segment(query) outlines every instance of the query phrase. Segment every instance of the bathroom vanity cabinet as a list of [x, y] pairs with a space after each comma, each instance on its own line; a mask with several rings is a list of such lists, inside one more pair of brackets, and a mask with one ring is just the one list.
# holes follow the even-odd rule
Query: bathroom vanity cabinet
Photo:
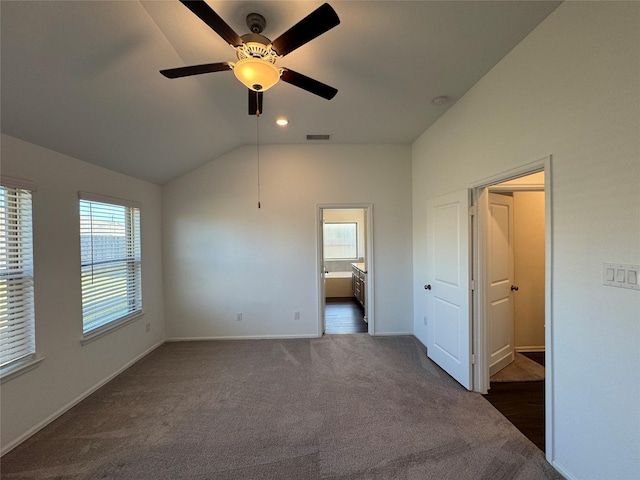
[[366, 288], [366, 281], [367, 273], [366, 268], [364, 263], [352, 263], [352, 288], [354, 296], [362, 306], [365, 312], [364, 315], [364, 320], [367, 321], [366, 306], [365, 296]]

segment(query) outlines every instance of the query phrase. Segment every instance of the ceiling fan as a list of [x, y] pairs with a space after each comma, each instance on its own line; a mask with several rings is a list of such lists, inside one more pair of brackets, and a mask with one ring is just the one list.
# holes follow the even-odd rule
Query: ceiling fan
[[332, 99], [337, 94], [337, 89], [287, 68], [275, 66], [276, 60], [288, 54], [339, 24], [340, 20], [332, 7], [326, 3], [321, 6], [281, 35], [273, 41], [262, 35], [266, 22], [262, 15], [255, 13], [248, 14], [246, 21], [251, 33], [240, 36], [203, 0], [180, 0], [182, 3], [236, 50], [237, 62], [220, 62], [161, 70], [161, 74], [170, 79], [207, 73], [232, 70], [237, 78], [249, 88], [249, 115], [255, 115], [262, 112], [263, 92], [270, 88], [280, 80], [305, 90], [328, 100]]

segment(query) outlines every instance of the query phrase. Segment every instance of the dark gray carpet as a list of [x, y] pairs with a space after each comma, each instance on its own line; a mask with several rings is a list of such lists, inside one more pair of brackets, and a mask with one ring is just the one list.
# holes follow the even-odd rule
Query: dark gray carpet
[[425, 349], [414, 337], [371, 337], [367, 334], [325, 336], [318, 339], [166, 343], [2, 458], [2, 479], [335, 479], [472, 479], [476, 480], [561, 479], [536, 447], [479, 395], [467, 392], [425, 357]]

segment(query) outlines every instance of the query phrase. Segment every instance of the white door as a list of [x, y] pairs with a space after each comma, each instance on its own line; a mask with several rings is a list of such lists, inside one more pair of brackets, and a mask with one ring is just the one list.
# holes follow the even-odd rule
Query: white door
[[467, 389], [472, 390], [470, 295], [469, 280], [470, 265], [469, 208], [470, 191], [464, 190], [429, 200], [427, 204], [427, 246], [428, 250], [427, 283], [427, 350], [428, 356]]
[[489, 359], [490, 375], [494, 374], [514, 361], [514, 304], [513, 300], [514, 276], [513, 243], [513, 197], [489, 192], [489, 219], [487, 233], [488, 258], [487, 263], [488, 286], [487, 293], [487, 313], [490, 355]]

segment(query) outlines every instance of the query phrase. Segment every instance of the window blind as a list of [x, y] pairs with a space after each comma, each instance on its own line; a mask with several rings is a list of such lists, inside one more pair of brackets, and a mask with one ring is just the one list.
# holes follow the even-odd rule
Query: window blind
[[142, 308], [141, 289], [140, 213], [140, 208], [80, 199], [80, 220], [83, 326], [83, 333], [86, 334], [141, 312]]
[[35, 355], [34, 281], [33, 274], [32, 196], [30, 191], [25, 189], [0, 186], [0, 368], [5, 368]]

